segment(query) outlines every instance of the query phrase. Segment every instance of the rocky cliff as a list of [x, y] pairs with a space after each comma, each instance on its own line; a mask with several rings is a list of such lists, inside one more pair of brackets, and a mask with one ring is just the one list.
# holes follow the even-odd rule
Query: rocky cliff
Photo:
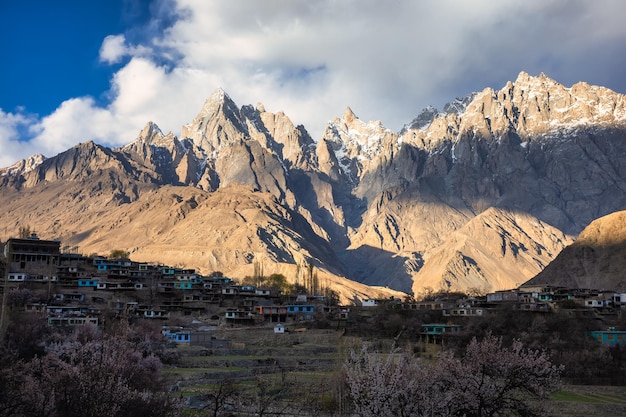
[[27, 224], [45, 238], [58, 238], [87, 252], [107, 252], [113, 248], [124, 248], [140, 260], [160, 259], [165, 262], [233, 274], [251, 274], [253, 264], [263, 262], [265, 272], [282, 271], [295, 281], [304, 265], [314, 264], [327, 280], [363, 294], [370, 285], [417, 293], [425, 288], [487, 291], [515, 287], [538, 273], [594, 219], [626, 207], [626, 99], [620, 94], [581, 82], [567, 88], [543, 74], [533, 77], [523, 73], [498, 91], [489, 88], [446, 105], [442, 111], [429, 107], [398, 133], [386, 129], [379, 121], [362, 122], [350, 108], [326, 126], [323, 136], [315, 142], [303, 126], [295, 126], [283, 112], [269, 113], [262, 105], [238, 107], [221, 88], [212, 94], [193, 121], [183, 127], [180, 137], [162, 133], [156, 124], [149, 122], [134, 141], [116, 150], [89, 143], [79, 145], [55, 157], [21, 162], [0, 171], [4, 211], [0, 216], [8, 234]]

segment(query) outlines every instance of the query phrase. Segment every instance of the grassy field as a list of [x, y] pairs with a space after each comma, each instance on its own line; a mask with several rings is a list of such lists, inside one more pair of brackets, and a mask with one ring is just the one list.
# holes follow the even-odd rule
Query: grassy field
[[565, 385], [562, 390], [553, 394], [549, 406], [553, 416], [578, 417], [588, 416], [601, 417], [611, 417], [626, 416], [626, 387], [586, 386], [579, 386]]

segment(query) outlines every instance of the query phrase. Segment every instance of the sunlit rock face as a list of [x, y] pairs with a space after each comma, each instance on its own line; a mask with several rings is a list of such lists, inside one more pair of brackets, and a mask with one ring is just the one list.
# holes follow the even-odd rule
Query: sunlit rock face
[[626, 116], [624, 96], [604, 88], [581, 83], [567, 88], [543, 74], [536, 77], [523, 73], [499, 90], [489, 88], [451, 102], [442, 109], [426, 108], [399, 132], [390, 131], [377, 121], [363, 121], [348, 107], [343, 115], [328, 122], [321, 138], [311, 138], [303, 126], [295, 126], [284, 112], [269, 113], [262, 104], [237, 106], [224, 90], [217, 89], [179, 136], [164, 133], [150, 121], [129, 144], [113, 150], [87, 141], [51, 158], [36, 156], [0, 170], [0, 193], [5, 208], [0, 215], [9, 233], [26, 224], [45, 238], [58, 238], [89, 253], [125, 248], [137, 259], [183, 264], [209, 273], [212, 269], [243, 277], [263, 262], [265, 273], [281, 272], [298, 282], [310, 263], [347, 298], [390, 289], [418, 293], [426, 288], [489, 291], [515, 287], [541, 272], [591, 221], [612, 212], [626, 209]]

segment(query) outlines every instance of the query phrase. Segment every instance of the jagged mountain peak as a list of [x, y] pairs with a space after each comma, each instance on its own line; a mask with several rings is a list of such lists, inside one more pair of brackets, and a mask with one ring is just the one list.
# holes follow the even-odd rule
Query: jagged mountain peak
[[243, 105], [240, 109], [222, 88], [217, 88], [205, 102], [201, 110], [192, 122], [182, 127], [181, 137], [183, 141], [190, 140], [200, 149], [207, 159], [214, 161], [218, 159], [220, 154], [226, 147], [239, 144], [251, 140], [257, 140], [263, 148], [275, 154], [283, 163], [289, 160], [288, 165], [310, 162], [312, 157], [310, 146], [313, 141], [302, 126], [295, 126], [291, 121], [282, 111], [275, 113], [268, 112], [263, 104], [259, 102], [255, 105]]
[[626, 123], [626, 97], [603, 87], [592, 86], [586, 83], [578, 83], [569, 88], [559, 83], [543, 73], [538, 76], [532, 76], [525, 72], [521, 72], [515, 81], [510, 81], [501, 89], [486, 88], [475, 95], [463, 113], [459, 114], [459, 124], [458, 129], [460, 137], [468, 134], [485, 138], [500, 138], [512, 131], [523, 139], [554, 135], [555, 132], [597, 126], [608, 126]]
[[537, 76], [531, 76], [528, 72], [524, 71], [520, 71], [514, 83], [518, 85], [529, 84], [535, 84], [538, 82], [550, 82], [558, 84], [556, 81], [543, 72], [542, 72]]
[[542, 100], [544, 96], [561, 96], [570, 90], [562, 84], [551, 78], [543, 72], [537, 76], [533, 76], [522, 70], [514, 81], [508, 81], [501, 90], [495, 91], [490, 88], [485, 89], [482, 93], [487, 94], [495, 95], [499, 101], [503, 102], [508, 101], [521, 104], [528, 100], [538, 99]]
[[477, 92], [473, 92], [468, 95], [464, 97], [458, 97], [454, 100], [445, 104], [443, 108], [443, 114], [454, 114], [458, 115], [464, 113], [467, 107], [474, 99], [478, 93]]
[[[214, 190], [233, 182], [243, 183], [259, 189], [281, 189], [278, 194], [289, 197], [289, 193], [285, 186], [285, 176], [289, 167], [310, 167], [314, 162], [314, 154], [310, 145], [313, 141], [304, 128], [294, 126], [290, 119], [282, 112], [274, 113], [268, 112], [263, 104], [245, 105], [239, 108], [222, 89], [217, 89], [206, 101], [200, 112], [192, 122], [184, 126], [181, 135], [183, 143], [190, 142], [194, 148], [193, 156], [188, 158], [199, 171], [195, 177], [200, 179], [191, 182], [202, 184], [204, 189]], [[241, 161], [241, 167], [232, 166], [234, 160]]]
[[226, 101], [233, 101], [230, 97], [222, 87], [217, 87], [211, 94], [206, 101], [207, 102], [218, 103], [223, 103]]
[[[515, 103], [524, 116], [536, 119], [540, 122], [554, 126], [560, 125], [573, 126], [594, 125], [612, 123], [620, 123], [626, 121], [625, 96], [604, 87], [591, 85], [585, 82], [576, 83], [569, 88], [551, 78], [544, 73], [535, 77], [521, 72], [516, 81], [508, 84], [497, 93], [497, 100], [504, 103], [510, 101]], [[543, 113], [540, 117], [537, 113]]]
[[422, 109], [414, 119], [409, 123], [404, 125], [399, 134], [403, 135], [410, 130], [417, 130], [426, 131], [437, 118], [441, 117], [443, 122], [447, 124], [448, 116], [457, 116], [463, 114], [469, 105], [474, 99], [478, 93], [474, 92], [464, 97], [457, 97], [452, 101], [445, 104], [442, 111], [440, 111], [434, 106], [430, 105]]
[[43, 154], [34, 154], [11, 165], [11, 166], [4, 168], [0, 168], [0, 176], [13, 175], [11, 176], [19, 175], [23, 175], [33, 170], [47, 159]]
[[28, 188], [43, 182], [70, 181], [82, 181], [88, 179], [94, 173], [99, 174], [105, 171], [112, 170], [121, 175], [133, 175], [130, 171], [130, 167], [126, 166], [117, 153], [111, 149], [98, 144], [92, 141], [89, 141], [79, 144], [51, 158], [46, 159], [28, 172], [24, 173], [24, 186]]
[[[136, 142], [142, 142], [153, 145], [163, 145], [166, 137], [158, 126], [154, 122], [150, 121], [146, 125], [141, 131], [137, 137]], [[173, 135], [171, 133], [167, 136], [171, 139]]]
[[126, 152], [136, 152], [145, 153], [147, 151], [147, 147], [154, 147], [167, 149], [171, 152], [178, 150], [184, 150], [184, 146], [173, 133], [169, 132], [166, 136], [161, 130], [158, 125], [151, 121], [150, 120], [139, 133], [136, 139], [132, 142], [120, 148], [121, 151]]
[[140, 137], [143, 137], [148, 138], [157, 135], [163, 136], [163, 133], [157, 124], [151, 121], [149, 121], [144, 128], [140, 133]]
[[227, 118], [236, 117], [238, 116], [239, 110], [236, 104], [224, 90], [218, 86], [204, 103], [202, 108], [197, 118], [215, 117], [220, 115], [220, 113]]
[[354, 113], [352, 109], [348, 106], [345, 111], [343, 117], [342, 117], [344, 121], [348, 124], [352, 124], [354, 121], [358, 119], [358, 118]]
[[342, 133], [338, 133], [338, 137], [344, 140], [358, 143], [362, 149], [368, 153], [377, 144], [386, 133], [392, 133], [389, 129], [384, 128], [381, 121], [375, 120], [366, 122], [357, 117], [351, 108], [347, 107], [342, 117], [333, 119], [335, 120], [328, 123], [327, 128], [333, 131]]
[[439, 114], [439, 111], [435, 107], [431, 106], [427, 106], [426, 108], [422, 109], [414, 119], [409, 123], [404, 125], [400, 133], [401, 135], [405, 132], [410, 129], [417, 130], [425, 130]]
[[350, 158], [370, 158], [378, 153], [381, 139], [383, 133], [382, 126], [378, 126], [366, 123], [357, 118], [352, 112], [346, 112], [348, 120], [336, 118], [334, 122], [329, 123], [322, 137], [335, 143], [335, 148], [341, 149], [339, 153]]
[[316, 150], [321, 170], [331, 178], [337, 179], [342, 178], [353, 186], [357, 186], [365, 173], [378, 164], [378, 160], [392, 158], [394, 150], [400, 146], [398, 135], [385, 128], [380, 121], [373, 121], [365, 122], [358, 118], [349, 106], [342, 117], [338, 117], [328, 123]]
[[94, 154], [102, 152], [109, 154], [111, 150], [108, 148], [103, 146], [96, 143], [92, 140], [90, 140], [85, 142], [81, 142], [64, 152], [58, 155], [77, 154], [81, 154], [85, 152]]
[[129, 160], [143, 168], [146, 168], [154, 173], [158, 182], [169, 184], [179, 184], [194, 185], [203, 189], [215, 189], [209, 178], [212, 174], [206, 171], [207, 166], [206, 161], [207, 157], [203, 150], [196, 145], [193, 139], [187, 138], [180, 140], [170, 131], [166, 136], [154, 122], [148, 122], [135, 140], [119, 149]]
[[407, 142], [411, 142], [430, 149], [448, 140], [452, 141], [465, 135], [478, 136], [486, 139], [502, 137], [512, 132], [524, 138], [552, 135], [556, 132], [595, 126], [612, 126], [626, 124], [626, 97], [609, 89], [580, 82], [569, 88], [551, 78], [544, 72], [535, 77], [522, 70], [514, 81], [508, 81], [499, 91], [489, 87], [446, 105], [441, 113], [432, 108], [426, 108], [410, 123], [405, 126], [400, 133]]
[[195, 144], [202, 149], [210, 156], [227, 144], [233, 141], [237, 142], [245, 138], [248, 134], [246, 122], [244, 117], [232, 99], [221, 88], [217, 88], [205, 102], [200, 111], [191, 123], [184, 125], [181, 132], [181, 138], [186, 139], [192, 139]]

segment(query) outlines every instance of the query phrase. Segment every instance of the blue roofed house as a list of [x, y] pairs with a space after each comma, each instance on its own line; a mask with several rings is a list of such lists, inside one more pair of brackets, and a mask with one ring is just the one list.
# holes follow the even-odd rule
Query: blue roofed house
[[313, 319], [314, 311], [315, 310], [314, 305], [310, 304], [288, 304], [287, 307], [287, 314], [295, 320], [309, 320]]
[[190, 337], [191, 332], [189, 330], [185, 330], [181, 328], [171, 328], [168, 326], [164, 326], [162, 330], [162, 334], [169, 340], [175, 343], [190, 343], [191, 335]]

